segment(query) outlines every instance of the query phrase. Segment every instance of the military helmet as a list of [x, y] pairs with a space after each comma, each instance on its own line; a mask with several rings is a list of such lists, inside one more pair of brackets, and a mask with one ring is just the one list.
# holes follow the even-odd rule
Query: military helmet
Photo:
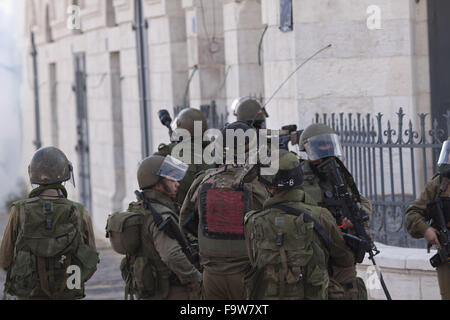
[[169, 155], [165, 157], [158, 155], [153, 155], [148, 157], [141, 162], [138, 169], [137, 176], [139, 188], [142, 190], [146, 190], [151, 188], [164, 178], [175, 181], [179, 181], [183, 178], [187, 171], [188, 167], [189, 166], [178, 160]]
[[237, 121], [244, 121], [256, 127], [261, 127], [262, 123], [264, 123], [268, 115], [266, 111], [258, 100], [250, 97], [243, 97], [234, 100], [231, 107], [233, 111]]
[[60, 183], [67, 181], [72, 177], [73, 167], [71, 163], [63, 152], [57, 148], [53, 147], [43, 147], [36, 151], [28, 168], [29, 177], [32, 184], [44, 185], [48, 185]]
[[309, 126], [304, 130], [300, 137], [299, 146], [300, 151], [304, 151], [308, 154], [309, 160], [314, 160], [321, 159], [332, 156], [342, 158], [343, 153], [339, 139], [339, 137], [332, 128], [324, 124], [317, 123]]
[[173, 121], [171, 125], [172, 130], [181, 129], [186, 129], [191, 135], [191, 137], [195, 137], [194, 124], [195, 121], [202, 121], [202, 128], [201, 135], [208, 129], [207, 119], [200, 110], [192, 108], [186, 108], [181, 111]]
[[270, 188], [274, 188], [280, 190], [292, 188], [303, 184], [303, 172], [301, 168], [300, 162], [297, 156], [293, 153], [283, 149], [279, 150], [279, 156], [271, 166], [276, 168], [278, 165], [278, 170], [276, 174], [270, 175], [264, 175], [260, 174], [259, 180], [265, 185]]
[[439, 158], [438, 163], [439, 172], [441, 176], [445, 176], [449, 178], [450, 178], [450, 136], [443, 144]]

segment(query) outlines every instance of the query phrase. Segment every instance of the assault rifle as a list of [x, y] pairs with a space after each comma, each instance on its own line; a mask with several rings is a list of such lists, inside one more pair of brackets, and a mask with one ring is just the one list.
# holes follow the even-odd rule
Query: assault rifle
[[299, 143], [300, 137], [303, 131], [304, 130], [297, 130], [297, 125], [293, 124], [291, 125], [287, 125], [282, 127], [280, 131], [279, 142], [279, 148], [282, 149], [289, 150], [288, 145], [290, 141], [292, 145], [298, 145]]
[[357, 263], [361, 263], [366, 253], [368, 253], [370, 259], [375, 267], [383, 289], [388, 300], [392, 300], [390, 296], [381, 273], [376, 263], [374, 258], [380, 251], [374, 245], [371, 239], [366, 232], [363, 223], [369, 220], [369, 216], [362, 208], [360, 203], [356, 200], [354, 195], [350, 192], [345, 184], [340, 172], [339, 168], [334, 157], [330, 157], [318, 166], [318, 169], [332, 179], [335, 188], [332, 200], [327, 198], [326, 203], [337, 207], [337, 214], [335, 217], [339, 226], [341, 226], [345, 217], [353, 224], [356, 236], [343, 232], [342, 234], [348, 247], [352, 249]]
[[154, 220], [159, 230], [161, 230], [165, 233], [171, 238], [176, 240], [178, 242], [187, 258], [197, 269], [197, 270], [201, 271], [200, 263], [199, 261], [198, 246], [190, 244], [185, 238], [179, 228], [179, 227], [171, 217], [169, 217], [164, 220], [160, 214], [152, 207], [145, 195], [141, 192], [135, 191], [137, 198], [143, 201], [145, 208], [151, 211]]
[[[437, 237], [441, 247], [438, 251], [430, 260], [431, 265], [435, 268], [445, 263], [449, 263], [450, 259], [449, 255], [450, 251], [450, 237], [448, 229], [446, 225], [444, 200], [440, 197], [432, 201], [427, 204], [427, 210], [432, 219], [431, 226], [438, 231]], [[429, 243], [428, 248], [428, 253], [431, 246]], [[450, 201], [450, 200], [445, 200], [446, 201]]]

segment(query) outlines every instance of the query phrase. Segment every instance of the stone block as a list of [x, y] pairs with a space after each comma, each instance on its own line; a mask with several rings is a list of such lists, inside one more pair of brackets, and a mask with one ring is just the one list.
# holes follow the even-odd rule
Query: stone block
[[364, 22], [329, 22], [325, 24], [300, 24], [298, 28], [295, 32], [295, 42], [297, 46], [296, 53], [296, 59], [306, 59], [314, 53], [328, 44], [332, 44], [332, 47], [322, 52], [318, 57], [323, 58], [333, 57], [334, 58], [347, 58], [354, 57], [367, 58], [371, 57], [376, 58], [396, 56], [410, 56], [414, 54], [411, 50], [412, 43], [411, 38], [411, 24], [409, 20], [394, 20], [385, 22], [382, 30], [368, 30]]
[[399, 19], [410, 19], [411, 14], [410, 9], [410, 0], [404, 0], [395, 1], [385, 0], [339, 0], [335, 1], [331, 0], [308, 0], [294, 3], [293, 7], [294, 23], [294, 28], [297, 23], [314, 23], [326, 21], [366, 21], [368, 18], [367, 10], [370, 5], [375, 5], [379, 7], [382, 21], [382, 28], [384, 21]]
[[225, 56], [225, 61], [227, 65], [234, 65], [239, 64], [239, 53], [238, 40], [238, 36], [237, 32], [233, 31], [228, 31], [224, 33]]
[[441, 298], [438, 281], [437, 276], [437, 274], [433, 273], [429, 273], [422, 275], [420, 278], [420, 282], [421, 298], [424, 300], [441, 300]]
[[147, 32], [148, 34], [148, 44], [151, 45], [166, 43], [168, 42], [170, 38], [169, 35], [169, 31], [168, 18], [164, 17], [155, 17], [157, 18], [152, 18], [148, 20], [148, 23], [149, 27]]
[[171, 61], [171, 71], [174, 72], [183, 72], [183, 73], [187, 72], [188, 67], [186, 54], [187, 50], [187, 46], [186, 42], [174, 42], [170, 44], [170, 49], [171, 55], [170, 53]]

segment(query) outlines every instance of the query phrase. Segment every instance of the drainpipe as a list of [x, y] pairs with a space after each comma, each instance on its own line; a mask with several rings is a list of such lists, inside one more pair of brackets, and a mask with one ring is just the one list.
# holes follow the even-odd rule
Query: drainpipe
[[36, 137], [33, 143], [37, 149], [41, 148], [42, 144], [41, 140], [40, 127], [40, 117], [39, 94], [38, 72], [37, 61], [37, 52], [35, 42], [34, 32], [31, 32], [31, 54], [33, 62], [33, 66], [34, 88], [34, 93], [35, 115], [35, 119]]
[[151, 120], [150, 116], [151, 112], [150, 100], [148, 68], [148, 54], [147, 33], [148, 25], [143, 14], [143, 9], [142, 0], [135, 0], [135, 22], [133, 29], [136, 33], [137, 68], [138, 68], [139, 99], [140, 103], [141, 119], [141, 135], [142, 157], [143, 158], [150, 156], [152, 152], [152, 143]]

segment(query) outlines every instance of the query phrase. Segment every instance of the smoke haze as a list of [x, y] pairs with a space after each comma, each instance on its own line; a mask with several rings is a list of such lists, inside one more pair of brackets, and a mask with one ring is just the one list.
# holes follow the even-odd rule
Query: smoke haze
[[0, 183], [0, 209], [3, 209], [4, 201], [9, 194], [17, 190], [17, 186], [21, 162], [22, 144], [22, 127], [20, 106], [21, 56], [22, 52], [19, 48], [19, 37], [21, 36], [22, 18], [22, 1], [10, 0], [0, 0]]

